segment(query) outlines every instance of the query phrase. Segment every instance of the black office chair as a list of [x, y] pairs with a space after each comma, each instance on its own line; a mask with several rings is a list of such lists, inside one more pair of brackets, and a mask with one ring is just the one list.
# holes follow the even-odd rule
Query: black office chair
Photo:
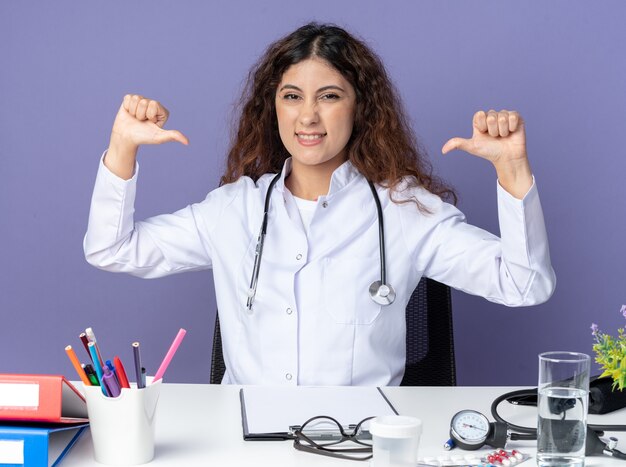
[[219, 313], [216, 311], [216, 316], [211, 359], [210, 382], [212, 384], [220, 384], [224, 375], [226, 368], [223, 356], [222, 344], [219, 320]]
[[[456, 374], [452, 317], [451, 294], [449, 287], [431, 279], [423, 278], [414, 291], [407, 305], [406, 312], [406, 326], [407, 324], [405, 373], [401, 382], [401, 386], [456, 386]], [[220, 384], [226, 369], [223, 357], [221, 335], [218, 314], [216, 316], [211, 365], [210, 382], [214, 384]]]
[[406, 312], [406, 354], [405, 373], [401, 382], [401, 386], [456, 386], [456, 378], [451, 291], [448, 286], [428, 278], [422, 278], [412, 295], [407, 305]]

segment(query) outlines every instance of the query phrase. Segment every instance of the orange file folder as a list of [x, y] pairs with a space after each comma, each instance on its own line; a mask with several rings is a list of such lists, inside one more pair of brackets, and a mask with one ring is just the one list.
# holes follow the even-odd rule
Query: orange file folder
[[0, 374], [0, 420], [58, 423], [83, 423], [88, 421], [86, 403], [83, 395], [62, 375], [34, 375], [12, 374]]

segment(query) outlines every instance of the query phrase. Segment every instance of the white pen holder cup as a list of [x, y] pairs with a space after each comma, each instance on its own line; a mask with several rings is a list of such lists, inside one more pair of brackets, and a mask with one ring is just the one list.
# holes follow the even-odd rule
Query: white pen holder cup
[[154, 458], [155, 436], [155, 419], [162, 379], [152, 383], [152, 377], [146, 377], [146, 388], [137, 389], [135, 384], [131, 382], [131, 389], [123, 388], [120, 395], [114, 398], [105, 396], [99, 386], [84, 386], [95, 458], [97, 462], [107, 465], [128, 466], [150, 462]]
[[422, 430], [422, 424], [421, 420], [413, 417], [403, 416], [380, 416], [370, 421], [369, 430], [372, 436], [373, 446], [373, 456], [369, 466], [374, 467], [414, 467], [417, 462], [418, 456], [418, 448]]

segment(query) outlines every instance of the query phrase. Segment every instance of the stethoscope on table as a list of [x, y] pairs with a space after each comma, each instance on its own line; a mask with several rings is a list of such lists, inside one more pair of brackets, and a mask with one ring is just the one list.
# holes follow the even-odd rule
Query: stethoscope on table
[[[505, 400], [518, 405], [536, 405], [536, 402], [530, 402], [531, 396], [536, 401], [537, 389], [525, 389], [504, 394], [494, 400], [491, 406], [491, 412], [496, 422], [490, 422], [485, 415], [477, 411], [469, 409], [459, 411], [452, 418], [450, 424], [450, 441], [443, 446], [447, 449], [451, 449], [455, 445], [462, 449], [471, 450], [476, 450], [486, 445], [497, 448], [504, 448], [508, 440], [537, 440], [537, 429], [514, 424], [505, 420], [498, 412], [498, 406]], [[626, 425], [597, 425], [587, 424], [586, 455], [606, 455], [619, 459], [626, 460], [626, 454], [616, 449], [618, 439], [612, 438], [606, 443], [599, 438], [607, 431], [626, 431]], [[570, 407], [561, 407], [561, 410], [566, 410]], [[526, 399], [530, 401], [526, 403], [521, 403]]]
[[[376, 204], [379, 230], [379, 240], [381, 279], [370, 284], [369, 291], [370, 296], [375, 303], [382, 305], [388, 305], [394, 302], [396, 295], [395, 291], [391, 285], [386, 282], [386, 266], [384, 236], [383, 215], [380, 200], [373, 183], [367, 180], [369, 186], [372, 192], [374, 200]], [[263, 250], [264, 240], [267, 232], [268, 216], [271, 194], [276, 183], [281, 178], [281, 173], [278, 173], [272, 180], [269, 185], [264, 204], [264, 213], [261, 227], [255, 251], [255, 257], [252, 275], [248, 292], [247, 303], [247, 308], [250, 313], [256, 293], [259, 275], [260, 265]]]

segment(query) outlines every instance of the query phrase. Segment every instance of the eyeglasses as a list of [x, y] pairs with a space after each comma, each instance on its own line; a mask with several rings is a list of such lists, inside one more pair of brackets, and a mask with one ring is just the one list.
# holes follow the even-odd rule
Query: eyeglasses
[[[363, 429], [363, 425], [374, 417], [365, 418], [356, 425], [350, 425], [347, 430], [335, 419], [329, 416], [316, 416], [308, 420], [293, 432], [295, 449], [316, 454], [337, 458], [353, 460], [367, 460], [372, 458], [372, 447], [370, 433]], [[335, 447], [347, 441], [364, 447]]]

